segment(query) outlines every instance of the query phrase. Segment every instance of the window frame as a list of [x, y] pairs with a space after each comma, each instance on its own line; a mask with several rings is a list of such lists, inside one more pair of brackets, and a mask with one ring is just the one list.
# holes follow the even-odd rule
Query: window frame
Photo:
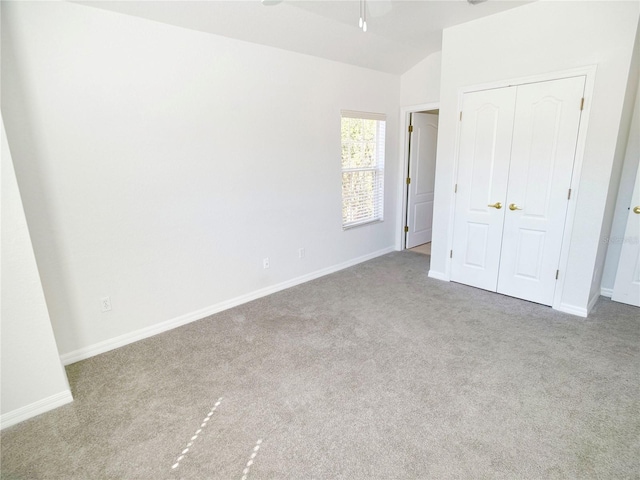
[[[343, 212], [342, 225], [343, 231], [373, 223], [384, 222], [384, 175], [385, 159], [386, 137], [386, 115], [377, 113], [355, 111], [349, 110], [341, 110], [341, 119], [340, 117], [341, 132], [340, 143], [342, 152], [345, 144], [342, 134], [343, 119], [371, 120], [375, 121], [375, 136], [372, 142], [375, 146], [375, 165], [366, 167], [351, 167], [345, 168], [341, 162], [341, 181], [342, 185], [341, 202]], [[373, 211], [372, 215], [354, 220], [349, 221], [345, 221], [344, 211], [347, 207], [345, 195], [345, 173], [357, 173], [360, 172], [374, 172], [373, 195]], [[360, 143], [364, 144], [367, 142], [363, 139]]]

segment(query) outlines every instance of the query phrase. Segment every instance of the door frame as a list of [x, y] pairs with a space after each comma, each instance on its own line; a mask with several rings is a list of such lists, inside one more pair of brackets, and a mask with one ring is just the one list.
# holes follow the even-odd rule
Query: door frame
[[[580, 309], [562, 302], [562, 296], [564, 289], [568, 259], [579, 189], [592, 102], [597, 66], [591, 65], [566, 70], [522, 77], [458, 88], [457, 112], [461, 112], [464, 94], [479, 91], [556, 80], [578, 76], [585, 76], [584, 104], [579, 127], [573, 171], [570, 187], [572, 192], [568, 206], [558, 268], [560, 272], [557, 282], [552, 305], [553, 309], [580, 316], [586, 317], [589, 309]], [[454, 190], [458, 175], [460, 130], [460, 122], [457, 122], [456, 128], [453, 173], [450, 188], [450, 195], [449, 226], [447, 240], [447, 252], [452, 249], [453, 241], [453, 227], [455, 219], [455, 209], [456, 197]], [[447, 257], [446, 270], [443, 280], [451, 281], [451, 258]]]
[[410, 124], [410, 114], [417, 113], [427, 110], [439, 110], [439, 102], [421, 104], [401, 107], [400, 116], [400, 133], [398, 138], [401, 139], [400, 144], [400, 151], [399, 155], [402, 160], [399, 164], [399, 177], [402, 186], [399, 190], [397, 202], [397, 213], [395, 250], [399, 251], [404, 250], [406, 246], [404, 229], [407, 210], [407, 201], [408, 187], [406, 181], [409, 164], [409, 133], [408, 128]]

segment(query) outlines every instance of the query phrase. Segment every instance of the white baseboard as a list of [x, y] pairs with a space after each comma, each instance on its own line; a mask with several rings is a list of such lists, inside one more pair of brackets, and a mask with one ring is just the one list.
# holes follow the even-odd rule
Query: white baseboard
[[433, 270], [429, 270], [428, 275], [428, 277], [444, 281], [449, 281], [449, 280], [444, 273], [435, 271]]
[[65, 390], [59, 393], [25, 406], [1, 415], [0, 418], [0, 430], [14, 425], [46, 412], [67, 404], [73, 401], [72, 395], [70, 390]]
[[611, 298], [613, 294], [613, 290], [612, 288], [608, 288], [602, 287], [600, 291], [600, 295], [610, 298]]
[[588, 309], [571, 305], [565, 304], [560, 304], [557, 308], [557, 310], [566, 313], [586, 318], [588, 313]]
[[394, 247], [389, 247], [384, 249], [329, 267], [274, 285], [257, 290], [178, 317], [101, 342], [61, 355], [62, 365], [68, 365], [158, 334], [184, 325], [211, 315], [286, 289], [321, 277], [355, 265], [395, 251]]
[[600, 293], [598, 292], [591, 297], [586, 307], [579, 307], [572, 305], [562, 304], [556, 309], [562, 312], [571, 314], [586, 318], [600, 297]]

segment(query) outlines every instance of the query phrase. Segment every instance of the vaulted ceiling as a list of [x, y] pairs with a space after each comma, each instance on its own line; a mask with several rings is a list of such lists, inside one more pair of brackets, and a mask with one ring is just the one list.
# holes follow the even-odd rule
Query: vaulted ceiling
[[528, 2], [512, 0], [490, 0], [475, 5], [463, 0], [366, 0], [368, 32], [364, 33], [359, 27], [360, 0], [288, 0], [268, 6], [257, 0], [196, 1], [184, 0], [162, 1], [135, 1], [93, 1], [76, 3], [148, 19], [164, 23], [288, 50], [395, 74], [402, 74], [427, 56], [441, 49], [442, 32], [444, 28], [517, 7]]

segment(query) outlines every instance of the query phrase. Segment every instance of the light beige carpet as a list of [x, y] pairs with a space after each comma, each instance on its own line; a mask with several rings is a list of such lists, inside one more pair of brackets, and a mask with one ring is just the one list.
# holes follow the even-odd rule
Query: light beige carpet
[[2, 432], [2, 479], [368, 479], [596, 479], [638, 478], [640, 467], [640, 310], [601, 298], [588, 320], [567, 315], [546, 307], [427, 277], [429, 257], [406, 251], [394, 253], [67, 367], [75, 402]]

